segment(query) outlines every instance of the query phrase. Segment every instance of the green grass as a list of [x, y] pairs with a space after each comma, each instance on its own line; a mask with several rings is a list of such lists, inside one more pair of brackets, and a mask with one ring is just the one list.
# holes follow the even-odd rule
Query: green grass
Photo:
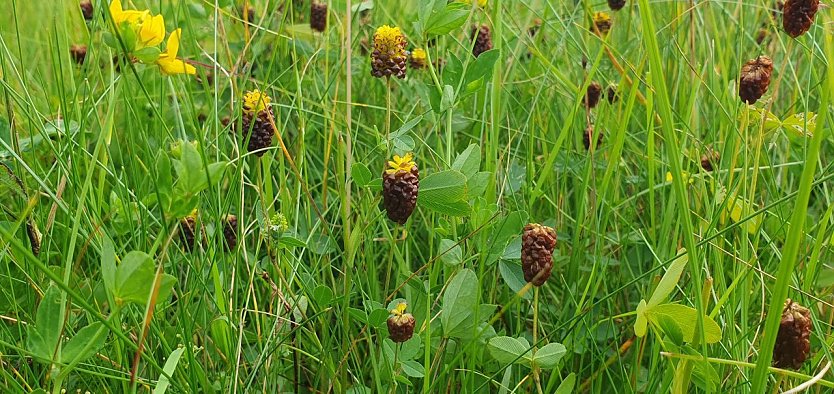
[[[557, 392], [725, 392], [782, 392], [808, 381], [831, 361], [832, 301], [832, 145], [828, 115], [834, 80], [831, 7], [822, 7], [811, 30], [795, 40], [785, 34], [770, 1], [628, 1], [624, 9], [611, 13], [604, 1], [494, 0], [483, 8], [426, 1], [375, 1], [368, 15], [346, 11], [362, 1], [329, 0], [328, 28], [323, 34], [309, 31], [309, 1], [130, 0], [123, 7], [164, 14], [167, 32], [182, 28], [179, 56], [197, 66], [198, 76], [164, 76], [152, 65], [112, 62], [121, 52], [104, 42], [114, 30], [104, 1], [95, 0], [96, 18], [85, 24], [75, 0], [47, 2], [7, 0], [0, 6], [0, 314], [0, 391], [181, 392]], [[383, 23], [403, 28], [411, 49], [425, 47], [430, 34], [441, 33], [428, 51], [430, 60], [445, 59], [443, 68], [409, 69], [406, 79], [374, 79], [363, 46]], [[390, 221], [381, 207], [381, 174], [391, 156], [413, 151], [422, 182], [418, 207], [404, 226]], [[784, 298], [810, 308], [813, 326], [809, 359], [796, 371], [770, 367]], [[558, 232], [552, 275], [542, 288], [525, 287], [520, 261], [522, 227], [541, 222]], [[277, 136], [262, 157], [249, 153], [241, 129], [242, 94], [255, 88], [270, 94]], [[768, 92], [753, 106], [740, 102], [737, 83], [742, 64], [761, 55], [772, 57], [775, 71]], [[390, 340], [385, 320], [398, 300], [405, 300], [417, 323], [413, 339], [397, 346]], [[617, 85], [618, 100], [586, 111], [583, 93], [592, 82]], [[469, 28], [477, 22], [490, 25], [494, 49], [475, 60]], [[193, 251], [184, 249], [179, 221], [193, 210], [203, 231]], [[604, 38], [587, 30], [596, 11], [609, 11], [614, 23]], [[236, 215], [238, 244], [228, 251], [224, 237], [225, 217]], [[583, 145], [583, 132], [591, 121], [603, 144], [588, 152]], [[88, 45], [87, 61], [78, 66], [69, 55], [71, 44]], [[829, 392], [834, 379], [829, 371], [814, 381], [813, 392]], [[721, 155], [712, 172], [701, 169], [701, 157], [713, 149]], [[41, 235], [40, 251], [34, 251], [27, 232], [36, 227]], [[448, 30], [431, 22], [449, 11]], [[254, 21], [242, 14], [244, 3], [254, 6]], [[527, 31], [538, 19], [542, 24], [534, 36]], [[756, 43], [760, 27], [768, 32], [763, 42]]]

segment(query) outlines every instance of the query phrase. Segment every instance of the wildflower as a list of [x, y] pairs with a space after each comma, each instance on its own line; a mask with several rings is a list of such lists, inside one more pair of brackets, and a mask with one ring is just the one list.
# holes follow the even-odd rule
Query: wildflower
[[618, 89], [618, 85], [611, 83], [613, 84], [609, 84], [606, 90], [606, 96], [609, 103], [609, 104], [613, 104], [618, 101], [619, 97], [617, 89]]
[[612, 26], [612, 22], [609, 14], [605, 12], [596, 12], [593, 16], [593, 21], [592, 32], [601, 36], [607, 35], [610, 30]]
[[479, 26], [473, 26], [471, 34], [473, 40], [475, 41], [473, 46], [472, 53], [476, 58], [482, 53], [492, 49], [493, 45], [491, 37], [491, 31], [488, 25], [481, 25]]
[[388, 162], [389, 167], [383, 172], [383, 204], [388, 216], [391, 220], [400, 224], [404, 224], [410, 216], [415, 208], [417, 200], [419, 187], [419, 174], [417, 166], [413, 159], [413, 155], [409, 153], [402, 157], [395, 155], [392, 161]]
[[123, 10], [121, 3], [121, 0], [112, 0], [109, 9], [111, 16], [113, 19], [114, 23], [118, 26], [125, 22], [132, 24], [137, 22], [149, 13], [149, 11]]
[[91, 21], [94, 16], [94, 9], [91, 0], [81, 0], [79, 4], [83, 18], [87, 21]]
[[390, 338], [393, 342], [398, 343], [404, 342], [412, 337], [416, 323], [415, 319], [411, 313], [406, 313], [407, 305], [405, 302], [400, 302], [396, 307], [390, 311], [391, 315], [387, 320], [387, 324]]
[[[682, 180], [686, 183], [693, 184], [694, 180], [687, 171], [682, 171]], [[665, 179], [667, 183], [672, 183], [674, 178], [671, 172], [667, 172], [665, 176]]]
[[178, 29], [170, 34], [166, 47], [166, 51], [162, 53], [156, 61], [156, 63], [159, 67], [161, 72], [166, 75], [185, 74], [195, 75], [196, 71], [195, 67], [176, 57], [178, 52], [181, 29]]
[[586, 90], [586, 94], [584, 100], [585, 104], [589, 109], [593, 109], [598, 103], [600, 99], [602, 91], [602, 87], [599, 83], [594, 81], [590, 83]]
[[70, 50], [70, 54], [75, 63], [81, 66], [85, 61], [87, 53], [87, 46], [83, 45], [71, 45]]
[[757, 58], [749, 61], [742, 67], [739, 85], [739, 96], [744, 103], [753, 104], [760, 99], [763, 94], [767, 92], [770, 82], [771, 76], [773, 69], [773, 64], [770, 58], [766, 56], [760, 56]]
[[790, 36], [795, 38], [807, 32], [813, 24], [815, 16], [819, 8], [819, 0], [786, 0], [783, 5], [782, 10], [782, 22], [785, 32]]
[[265, 149], [272, 146], [273, 130], [270, 118], [274, 116], [270, 105], [271, 99], [267, 94], [258, 90], [254, 90], [246, 93], [243, 98], [243, 105], [242, 124], [244, 136], [248, 137], [248, 143], [247, 150], [259, 157], [265, 153]]
[[610, 9], [614, 11], [617, 11], [621, 9], [625, 6], [626, 2], [626, 0], [608, 0], [608, 4]]
[[148, 15], [141, 19], [138, 28], [138, 39], [134, 50], [139, 50], [143, 48], [155, 47], [162, 43], [166, 34], [165, 29], [164, 20], [162, 15], [158, 15], [152, 16]]
[[476, 4], [481, 7], [485, 7], [487, 5], [488, 1], [489, 0], [460, 0], [461, 2], [469, 4]]
[[701, 158], [701, 166], [704, 170], [708, 172], [712, 172], [719, 162], [720, 158], [720, 153], [712, 149], [708, 149], [707, 153], [703, 154]]
[[184, 249], [189, 252], [193, 251], [195, 243], [196, 236], [198, 232], [197, 229], [197, 210], [195, 209], [187, 216], [181, 219], [179, 225], [179, 237]]
[[405, 49], [407, 44], [406, 40], [399, 27], [391, 27], [388, 25], [383, 25], [377, 29], [373, 37], [373, 51], [371, 55], [372, 75], [378, 78], [394, 76], [401, 79], [405, 78], [406, 72], [406, 62], [407, 58]]
[[530, 223], [524, 227], [522, 238], [522, 245], [521, 254], [522, 268], [525, 280], [538, 287], [543, 285], [551, 275], [553, 263], [552, 256], [556, 243], [556, 233], [552, 228], [535, 223]]
[[238, 240], [237, 234], [237, 230], [238, 220], [236, 216], [231, 214], [228, 214], [224, 217], [223, 232], [225, 243], [226, 250], [232, 251], [236, 247]]
[[[585, 129], [583, 133], [583, 144], [586, 150], [591, 150], [591, 148], [597, 149], [602, 143], [603, 141], [603, 133], [600, 131], [595, 132], [595, 128], [594, 125], [590, 124]], [[594, 134], [596, 134], [596, 142], [592, 148], [591, 143], [594, 139]]]
[[805, 308], [789, 299], [787, 299], [783, 310], [779, 328], [774, 348], [772, 365], [779, 368], [799, 369], [809, 356], [810, 350], [810, 335], [812, 328], [811, 317], [809, 309]]
[[427, 65], [427, 54], [425, 50], [421, 48], [415, 48], [411, 53], [410, 60], [410, 64], [411, 68], [416, 69], [424, 69]]
[[328, 7], [326, 3], [322, 3], [318, 1], [312, 1], [311, 6], [310, 23], [311, 29], [320, 32], [324, 32], [326, 28], [327, 22]]

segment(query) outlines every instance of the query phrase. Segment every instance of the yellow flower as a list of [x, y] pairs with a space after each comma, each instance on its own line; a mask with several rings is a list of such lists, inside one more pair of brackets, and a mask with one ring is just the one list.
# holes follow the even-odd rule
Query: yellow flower
[[181, 29], [178, 29], [170, 34], [166, 47], [166, 51], [162, 53], [156, 62], [162, 73], [167, 75], [184, 74], [196, 74], [196, 69], [192, 65], [188, 64], [181, 60], [176, 58], [178, 50], [181, 31]]
[[374, 35], [374, 47], [381, 52], [386, 53], [393, 50], [395, 53], [404, 52], [405, 40], [403, 35], [399, 27], [392, 27], [388, 25], [383, 25], [377, 29]]
[[389, 312], [395, 316], [402, 316], [407, 308], [407, 303], [403, 302], [399, 302], [395, 308]]
[[[689, 173], [683, 170], [682, 175], [682, 179], [686, 182], [690, 183], [690, 184], [694, 182], [694, 179], [691, 178]], [[666, 175], [666, 182], [667, 182], [671, 183], [673, 180], [673, 176], [671, 172], [667, 172]]]
[[140, 18], [138, 34], [138, 41], [136, 49], [140, 49], [146, 47], [154, 47], [160, 44], [164, 40], [165, 34], [165, 29], [164, 20], [162, 15], [158, 15], [150, 17], [148, 14], [145, 18]]
[[472, 4], [477, 2], [478, 5], [482, 7], [486, 6], [488, 0], [461, 0], [461, 2], [466, 3]]
[[135, 23], [148, 14], [148, 11], [144, 11], [128, 10], [126, 11], [122, 9], [121, 0], [112, 0], [109, 9], [111, 16], [117, 26], [123, 22]]
[[407, 172], [411, 171], [417, 165], [413, 160], [413, 153], [408, 153], [402, 157], [394, 154], [393, 161], [388, 161], [389, 168], [385, 170], [387, 174], [394, 174], [400, 171]]
[[271, 98], [266, 94], [256, 89], [257, 90], [250, 91], [245, 94], [243, 98], [244, 106], [244, 111], [251, 113], [259, 113], [265, 110], [269, 106], [271, 102]]

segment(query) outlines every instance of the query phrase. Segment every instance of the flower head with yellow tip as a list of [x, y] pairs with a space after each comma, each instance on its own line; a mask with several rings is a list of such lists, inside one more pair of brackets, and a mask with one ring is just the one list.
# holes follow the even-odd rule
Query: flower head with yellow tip
[[380, 78], [394, 76], [401, 79], [405, 77], [407, 56], [406, 51], [407, 42], [399, 27], [392, 27], [388, 25], [383, 25], [377, 29], [373, 37], [373, 51], [371, 55], [372, 71], [372, 76]]
[[395, 308], [390, 311], [391, 315], [389, 319], [390, 319], [396, 324], [401, 324], [413, 320], [412, 314], [406, 312], [408, 305], [405, 301], [402, 301], [397, 304]]
[[594, 13], [593, 18], [593, 25], [591, 31], [602, 36], [607, 35], [612, 25], [611, 16], [607, 13], [602, 11]]
[[243, 100], [244, 111], [251, 113], [258, 113], [263, 111], [268, 108], [271, 102], [271, 98], [267, 94], [256, 89], [248, 92], [244, 95]]
[[411, 67], [417, 69], [421, 69], [426, 67], [427, 63], [427, 54], [425, 50], [421, 48], [415, 48], [411, 53]]
[[395, 174], [399, 172], [409, 172], [416, 167], [416, 163], [414, 162], [412, 153], [408, 153], [403, 156], [394, 155], [393, 160], [388, 162], [389, 168], [385, 169], [387, 174]]

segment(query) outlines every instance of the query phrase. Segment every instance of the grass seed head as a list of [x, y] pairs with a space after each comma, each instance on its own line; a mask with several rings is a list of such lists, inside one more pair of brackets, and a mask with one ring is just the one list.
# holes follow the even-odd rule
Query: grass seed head
[[758, 58], [750, 60], [742, 67], [739, 85], [739, 96], [744, 103], [751, 104], [757, 102], [768, 89], [773, 71], [773, 64], [771, 59], [766, 56], [759, 56]]
[[524, 227], [522, 238], [522, 245], [521, 256], [523, 273], [526, 281], [531, 283], [535, 286], [542, 286], [547, 280], [550, 277], [553, 265], [552, 256], [556, 243], [556, 233], [552, 228], [535, 223], [530, 223]]
[[819, 0], [786, 0], [782, 8], [782, 22], [783, 28], [788, 35], [794, 38], [798, 37], [807, 32], [813, 24], [815, 16], [819, 8]]
[[809, 356], [810, 350], [810, 334], [812, 330], [812, 326], [811, 317], [809, 309], [805, 308], [789, 299], [787, 299], [784, 307], [774, 348], [772, 365], [778, 368], [799, 369]]
[[610, 30], [612, 26], [612, 21], [609, 14], [605, 12], [596, 12], [593, 16], [593, 25], [591, 29], [592, 32], [601, 36], [606, 36]]

